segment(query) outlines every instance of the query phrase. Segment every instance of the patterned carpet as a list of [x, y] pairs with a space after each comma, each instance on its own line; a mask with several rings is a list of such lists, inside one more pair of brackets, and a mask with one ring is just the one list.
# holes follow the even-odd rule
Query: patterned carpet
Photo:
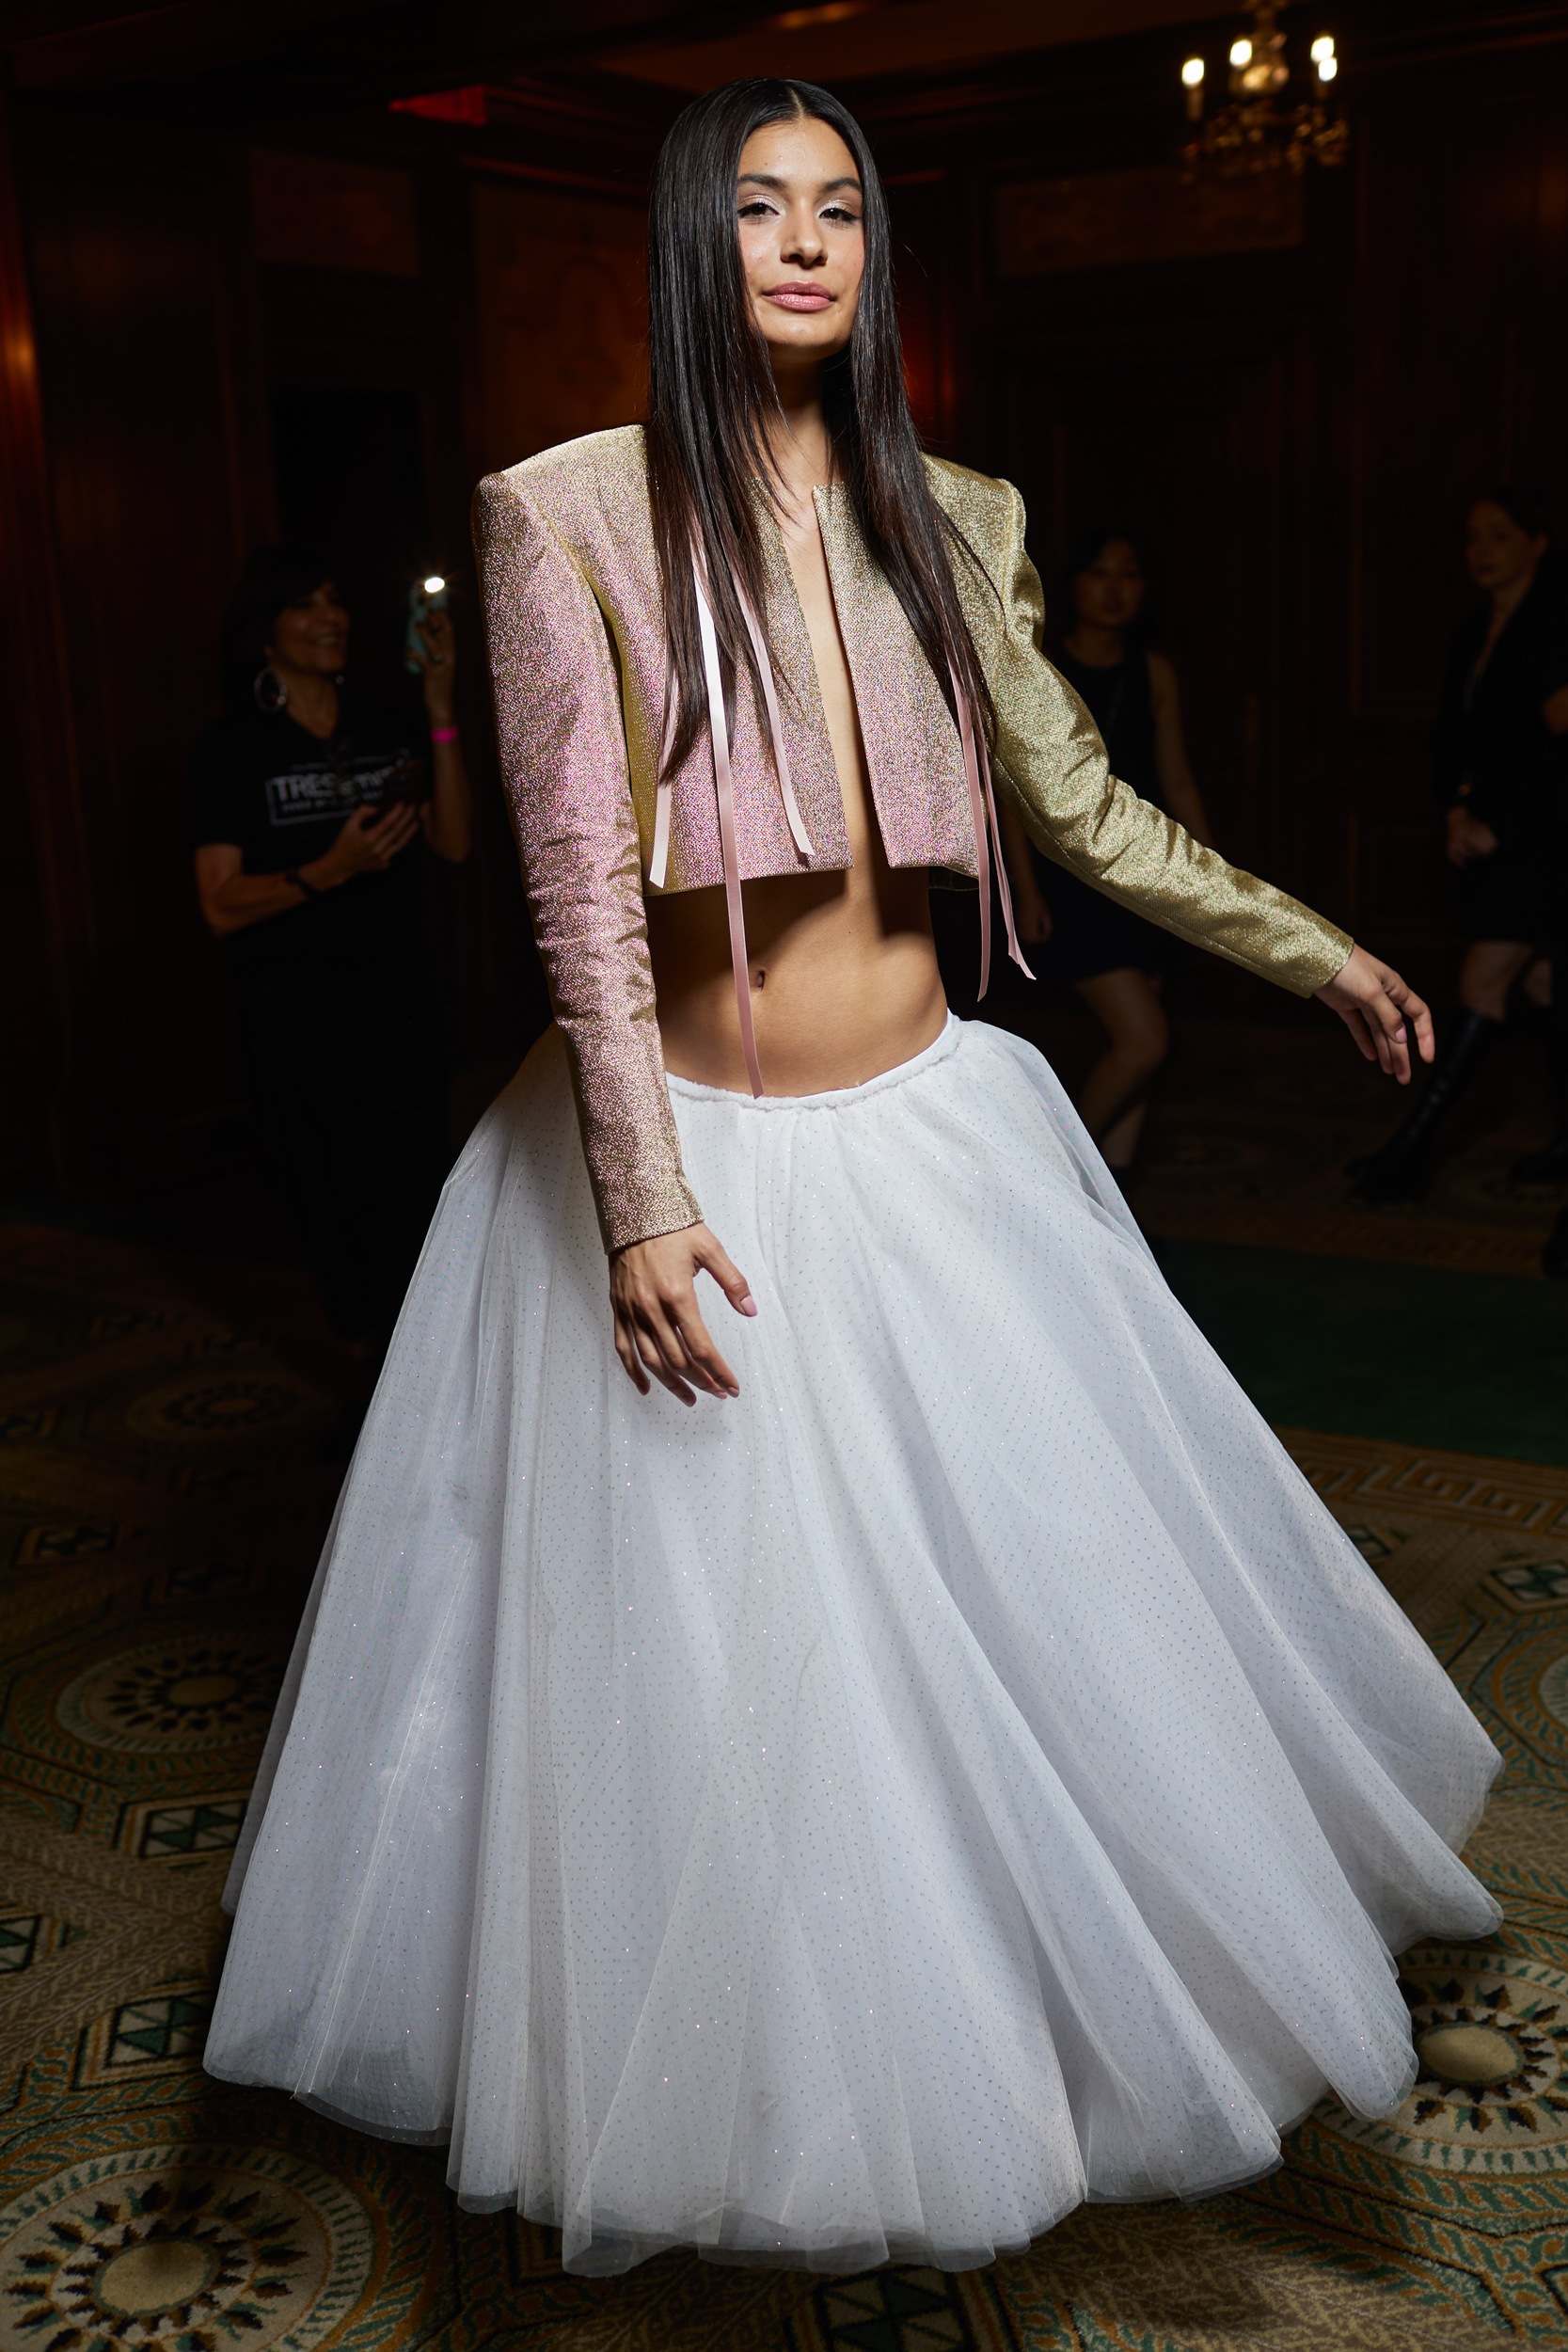
[[341, 1471], [314, 1455], [341, 1401], [331, 1349], [291, 1270], [230, 1267], [40, 1228], [0, 1229], [0, 1553], [7, 1570], [0, 1772], [0, 2352], [466, 2351], [486, 2345], [569, 2352], [1453, 2352], [1568, 2332], [1568, 1472], [1287, 1431], [1292, 1451], [1505, 1746], [1510, 1769], [1471, 1857], [1507, 1905], [1507, 1926], [1485, 1945], [1422, 1947], [1403, 1963], [1425, 2068], [1408, 2106], [1374, 2127], [1324, 2104], [1292, 2139], [1285, 2168], [1254, 2188], [1194, 2207], [1085, 2208], [1026, 2255], [958, 2279], [903, 2266], [836, 2283], [665, 2257], [617, 2281], [565, 2279], [545, 2231], [455, 2212], [436, 2156], [358, 2138], [271, 2095], [210, 2084], [198, 2063], [223, 1930], [216, 1900], [287, 1642]]

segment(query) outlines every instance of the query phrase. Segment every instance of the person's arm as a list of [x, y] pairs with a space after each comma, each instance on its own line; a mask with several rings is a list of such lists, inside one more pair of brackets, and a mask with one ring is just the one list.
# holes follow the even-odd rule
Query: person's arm
[[1409, 1027], [1423, 1060], [1433, 1058], [1431, 1013], [1397, 974], [1359, 948], [1343, 931], [1274, 886], [1235, 867], [1111, 774], [1098, 731], [1084, 705], [1038, 651], [1044, 605], [1038, 578], [1024, 550], [1022, 501], [1013, 489], [999, 614], [988, 669], [997, 714], [997, 764], [1028, 836], [1044, 854], [1155, 924], [1301, 995], [1319, 994], [1344, 1019], [1361, 1050], [1403, 1082], [1409, 1078]]
[[1471, 805], [1471, 780], [1466, 771], [1464, 689], [1478, 657], [1481, 642], [1474, 620], [1463, 627], [1450, 655], [1432, 739], [1432, 772], [1433, 796], [1444, 813], [1446, 859], [1458, 868], [1493, 852], [1497, 847], [1497, 834]]
[[1039, 888], [1028, 836], [1011, 803], [1004, 799], [999, 804], [1003, 847], [1010, 882], [1016, 927], [1021, 940], [1027, 944], [1045, 944], [1051, 936], [1052, 919], [1049, 905]]
[[420, 820], [408, 804], [399, 803], [380, 818], [372, 807], [357, 809], [345, 822], [328, 852], [287, 872], [245, 874], [240, 846], [226, 842], [204, 843], [194, 851], [197, 892], [203, 918], [214, 935], [221, 936], [302, 906], [310, 898], [326, 894], [360, 873], [384, 870], [414, 836]]
[[424, 705], [431, 731], [433, 797], [419, 812], [426, 844], [436, 855], [451, 864], [465, 861], [472, 846], [472, 796], [454, 715], [455, 635], [449, 612], [440, 609], [429, 611], [419, 630], [424, 651], [409, 653], [422, 673]]
[[1213, 839], [1206, 810], [1188, 760], [1181, 720], [1179, 684], [1173, 665], [1164, 655], [1150, 651], [1148, 659], [1155, 728], [1155, 769], [1166, 807], [1192, 837], [1205, 846], [1213, 847]]
[[571, 1069], [584, 1153], [608, 1257], [617, 1354], [641, 1393], [655, 1380], [690, 1405], [695, 1388], [718, 1397], [737, 1394], [736, 1381], [710, 1339], [696, 1303], [695, 1274], [708, 1270], [739, 1313], [755, 1313], [748, 1284], [706, 1226], [685, 1174], [667, 1087], [646, 930], [639, 834], [631, 800], [620, 693], [602, 614], [568, 548], [511, 482], [498, 475], [480, 484], [474, 506], [501, 770], [519, 846], [534, 931]]

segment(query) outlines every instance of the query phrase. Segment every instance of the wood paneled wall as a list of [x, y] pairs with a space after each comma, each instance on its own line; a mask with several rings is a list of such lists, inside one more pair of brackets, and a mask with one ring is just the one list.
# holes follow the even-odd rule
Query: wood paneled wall
[[193, 732], [211, 712], [214, 608], [245, 548], [266, 530], [265, 485], [255, 465], [260, 380], [245, 298], [244, 223], [230, 142], [195, 134], [150, 138], [141, 126], [18, 108], [16, 153], [41, 402], [41, 460], [28, 478], [21, 540], [7, 544], [8, 590], [14, 604], [37, 598], [31, 628], [38, 679], [19, 678], [12, 695], [40, 720], [44, 739], [8, 773], [8, 791], [31, 803], [38, 966], [24, 998], [38, 1032], [51, 1037], [51, 1071], [8, 1066], [5, 1093], [11, 1182], [107, 1196], [183, 1166], [191, 1126], [234, 1091], [225, 1012], [191, 897], [182, 783]]
[[[449, 575], [464, 653], [459, 697], [478, 803], [475, 857], [431, 882], [455, 979], [457, 1059], [488, 1067], [521, 1050], [540, 1025], [544, 998], [495, 764], [468, 532], [468, 498], [483, 470], [528, 453], [508, 431], [482, 332], [474, 193], [494, 186], [510, 139], [541, 152], [526, 111], [496, 135], [382, 115], [225, 132], [40, 102], [16, 107], [15, 168], [0, 171], [0, 289], [7, 297], [8, 373], [0, 480], [6, 683], [28, 720], [24, 759], [0, 765], [6, 843], [0, 981], [26, 1016], [3, 1025], [0, 1185], [122, 1199], [198, 1172], [224, 1142], [241, 1100], [223, 956], [197, 916], [186, 840], [186, 771], [193, 738], [219, 707], [214, 675], [219, 617], [241, 560], [276, 532], [267, 408], [272, 384], [395, 389], [416, 394], [423, 419], [433, 557]], [[249, 151], [320, 153], [410, 175], [420, 252], [417, 272], [259, 261], [251, 228]], [[605, 389], [589, 364], [577, 416], [570, 383], [555, 386], [552, 421], [567, 433], [604, 421]], [[644, 173], [659, 131], [657, 109], [636, 148], [609, 119], [588, 129], [621, 165]], [[578, 178], [589, 135], [576, 118], [549, 134], [570, 144]], [[573, 200], [545, 199], [564, 256]], [[576, 200], [602, 228], [603, 191]], [[529, 190], [551, 184], [548, 161], [530, 167]]]
[[[1411, 9], [1361, 8], [1337, 19], [1354, 139], [1346, 167], [1308, 175], [1304, 241], [1291, 248], [1018, 278], [999, 274], [995, 225], [999, 196], [1019, 180], [1132, 170], [1166, 161], [1179, 135], [1180, 34], [1084, 50], [1006, 78], [860, 92], [859, 104], [894, 183], [927, 166], [900, 231], [919, 259], [921, 312], [940, 319], [940, 349], [920, 351], [916, 375], [956, 387], [942, 427], [949, 453], [1018, 481], [1030, 509], [1032, 548], [1049, 585], [1069, 535], [1090, 521], [1119, 518], [1148, 539], [1168, 644], [1183, 678], [1194, 759], [1228, 851], [1319, 904], [1443, 999], [1459, 955], [1428, 781], [1427, 740], [1449, 637], [1472, 598], [1460, 550], [1467, 503], [1509, 480], [1547, 488], [1568, 537], [1568, 19], [1562, 11], [1481, 16], [1449, 8], [1434, 32]], [[1283, 1000], [1217, 965], [1204, 964], [1186, 993], [1210, 1009], [1278, 1015]], [[1214, 55], [1222, 26], [1190, 36]]]

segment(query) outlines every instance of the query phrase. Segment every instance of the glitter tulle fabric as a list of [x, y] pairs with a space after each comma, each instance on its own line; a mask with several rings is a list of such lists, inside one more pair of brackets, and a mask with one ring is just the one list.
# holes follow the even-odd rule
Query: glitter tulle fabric
[[222, 2077], [279, 2085], [374, 2134], [451, 2145], [450, 2177], [463, 2202], [560, 2225], [568, 2269], [615, 2271], [675, 2243], [718, 2258], [854, 2269], [897, 2255], [960, 2268], [1022, 2247], [1082, 2200], [1200, 2195], [1270, 2169], [1284, 2128], [1330, 2087], [1363, 2117], [1389, 2110], [1415, 2076], [1408, 2023], [1388, 1957], [1424, 1932], [1472, 1937], [1498, 1912], [1456, 1857], [1498, 1763], [1492, 1744], [1171, 1295], [1051, 1071], [1028, 1046], [984, 1025], [953, 1024], [925, 1055], [852, 1092], [758, 1101], [671, 1081], [685, 1164], [761, 1311], [744, 1322], [705, 1279], [705, 1311], [742, 1386], [737, 1404], [637, 1397], [612, 1353], [602, 1252], [560, 1038], [552, 1031], [479, 1127], [448, 1185], [345, 1487], [236, 1864], [239, 1913], [206, 2061]]

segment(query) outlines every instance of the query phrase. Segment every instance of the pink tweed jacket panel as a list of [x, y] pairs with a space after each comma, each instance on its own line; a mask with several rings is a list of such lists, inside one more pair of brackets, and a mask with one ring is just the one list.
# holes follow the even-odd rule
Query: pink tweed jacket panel
[[[665, 721], [666, 651], [641, 427], [564, 443], [480, 485], [475, 509], [499, 739], [535, 930], [573, 1072], [584, 1146], [607, 1250], [695, 1221], [702, 1212], [685, 1179], [664, 1076], [644, 918]], [[974, 554], [958, 556], [954, 574], [996, 707], [995, 780], [1043, 852], [1157, 923], [1305, 994], [1335, 975], [1351, 950], [1346, 935], [1268, 884], [1240, 872], [1110, 775], [1100, 737], [1079, 699], [1038, 652], [1044, 600], [1023, 546], [1023, 505], [1010, 485], [930, 459], [929, 485]], [[875, 806], [890, 864], [977, 871], [973, 822], [958, 729], [902, 611], [863, 545], [842, 490], [819, 489], [816, 498], [834, 600], [855, 690]], [[797, 850], [768, 748], [766, 721], [744, 688], [736, 694], [732, 749], [737, 858], [745, 880], [850, 863], [842, 804], [809, 640], [781, 533], [766, 517], [766, 629], [777, 677], [784, 740], [812, 851]], [[665, 890], [704, 888], [722, 882], [712, 755], [705, 734], [673, 778]]]

